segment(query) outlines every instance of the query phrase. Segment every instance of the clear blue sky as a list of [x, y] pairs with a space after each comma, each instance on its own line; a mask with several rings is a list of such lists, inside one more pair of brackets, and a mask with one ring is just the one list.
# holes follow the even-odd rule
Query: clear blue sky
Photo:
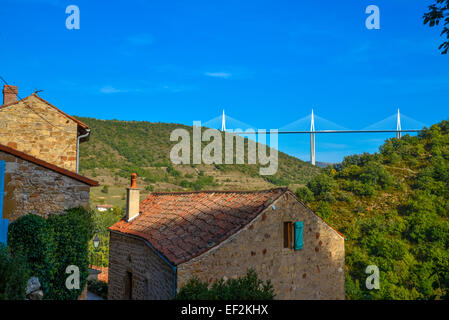
[[[422, 25], [422, 16], [431, 1], [389, 0], [261, 1], [229, 1], [79, 0], [66, 1], [50, 0], [2, 0], [0, 6], [0, 73], [9, 83], [18, 85], [22, 98], [37, 89], [45, 90], [39, 95], [70, 114], [105, 119], [142, 120], [191, 124], [193, 120], [207, 121], [219, 115], [224, 107], [229, 116], [258, 128], [280, 128], [310, 113], [313, 107], [317, 115], [351, 129], [360, 129], [394, 114], [399, 107], [404, 114], [427, 125], [449, 118], [449, 55], [442, 57], [437, 48], [441, 40], [439, 30]], [[340, 161], [344, 155], [365, 151], [374, 152], [386, 135], [360, 136], [319, 136], [317, 146], [317, 161]], [[280, 139], [280, 149], [304, 159], [308, 158], [308, 136]], [[367, 30], [365, 26], [365, 8], [372, 3], [380, 7], [380, 30]], [[81, 15], [81, 30], [67, 30], [65, 8], [71, 4], [79, 5]], [[320, 129], [329, 129], [322, 123]]]

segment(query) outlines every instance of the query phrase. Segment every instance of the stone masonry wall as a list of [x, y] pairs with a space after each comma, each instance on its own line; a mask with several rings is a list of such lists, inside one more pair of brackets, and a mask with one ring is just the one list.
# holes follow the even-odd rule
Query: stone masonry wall
[[25, 99], [29, 109], [23, 102], [4, 108], [0, 108], [0, 143], [55, 165], [72, 171], [76, 171], [77, 131], [77, 123], [62, 114], [37, 98], [32, 95]]
[[[200, 256], [178, 266], [177, 285], [177, 290], [192, 277], [196, 276], [202, 280], [210, 283], [223, 277], [234, 278], [246, 274], [247, 268], [254, 268], [262, 280], [270, 279], [274, 287], [277, 299], [345, 299], [344, 268], [344, 239], [335, 231], [303, 205], [290, 193], [287, 193], [275, 202], [275, 211], [271, 206], [258, 216], [255, 221], [217, 247]], [[304, 221], [303, 233], [304, 245], [303, 250], [283, 249], [283, 222]]]
[[5, 190], [3, 210], [3, 217], [13, 221], [22, 216], [28, 214], [36, 214], [45, 217], [53, 213], [59, 213], [67, 209], [80, 206], [88, 208], [90, 187], [84, 183], [17, 157], [4, 152], [0, 151], [0, 160], [5, 160]]
[[142, 240], [111, 232], [110, 236], [109, 251], [108, 294], [108, 300], [119, 300], [128, 299], [125, 296], [125, 281], [128, 271], [133, 274], [132, 298], [138, 300], [150, 300], [169, 299], [173, 297], [175, 288], [175, 274], [172, 268], [161, 258]]

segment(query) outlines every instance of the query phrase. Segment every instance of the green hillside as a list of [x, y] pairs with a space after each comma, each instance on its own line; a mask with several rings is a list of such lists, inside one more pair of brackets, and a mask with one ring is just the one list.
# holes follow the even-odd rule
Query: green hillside
[[[346, 157], [342, 163], [326, 169], [318, 176], [297, 191], [298, 196], [321, 216], [346, 235], [346, 290], [348, 299], [449, 299], [449, 121], [443, 121], [413, 137], [408, 135], [400, 139], [394, 138], [386, 141], [380, 148], [379, 153], [357, 155]], [[380, 271], [380, 290], [366, 290], [365, 280], [369, 276], [364, 271], [368, 265], [376, 265]]]
[[[279, 152], [279, 164], [277, 173], [272, 176], [260, 176], [259, 171], [259, 164], [253, 165], [172, 165], [169, 158], [171, 148], [178, 142], [170, 142], [170, 133], [177, 128], [183, 128], [192, 133], [192, 128], [184, 125], [169, 123], [158, 123], [131, 121], [105, 120], [77, 117], [83, 122], [89, 125], [92, 131], [89, 142], [80, 144], [80, 172], [85, 175], [99, 180], [102, 186], [107, 186], [105, 190], [96, 188], [92, 192], [93, 203], [106, 203], [120, 206], [124, 204], [124, 188], [127, 184], [131, 173], [136, 172], [139, 177], [140, 184], [144, 189], [143, 197], [149, 191], [219, 189], [260, 189], [272, 187], [276, 185], [289, 186], [294, 190], [308, 182], [312, 177], [319, 173], [321, 169], [283, 153]], [[245, 151], [245, 164], [247, 162]]]

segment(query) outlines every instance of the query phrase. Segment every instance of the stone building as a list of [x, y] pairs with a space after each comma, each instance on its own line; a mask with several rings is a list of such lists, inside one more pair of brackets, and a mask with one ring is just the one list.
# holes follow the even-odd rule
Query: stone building
[[345, 265], [344, 237], [315, 214], [288, 189], [282, 188], [260, 191], [215, 191], [152, 193], [138, 206], [139, 190], [134, 182], [128, 190], [127, 216], [110, 228], [109, 275], [108, 299], [170, 299], [193, 276], [210, 283], [223, 278], [234, 278], [245, 275], [248, 268], [254, 268], [262, 280], [272, 280], [277, 299], [345, 299], [344, 269]]
[[0, 218], [8, 219], [11, 222], [24, 215], [29, 214], [36, 214], [45, 217], [53, 213], [59, 213], [67, 209], [81, 206], [87, 209], [89, 205], [89, 195], [90, 187], [98, 185], [98, 182], [82, 176], [72, 171], [59, 167], [6, 146], [0, 144], [0, 186], [3, 186], [0, 191]]
[[34, 93], [23, 99], [17, 101], [18, 89], [16, 86], [5, 85], [3, 89], [3, 105], [0, 106], [0, 143], [57, 166], [73, 171], [78, 172], [77, 167], [78, 160], [79, 144], [89, 139], [90, 130], [88, 126], [80, 121], [68, 115]]
[[17, 101], [18, 90], [16, 86], [5, 85], [3, 89], [3, 103], [0, 107], [0, 218], [6, 219], [11, 222], [22, 216], [30, 213], [45, 216], [79, 206], [88, 207], [90, 187], [97, 186], [98, 182], [77, 174], [78, 152], [80, 142], [87, 141], [90, 133], [89, 127], [76, 119], [68, 115], [35, 94]]

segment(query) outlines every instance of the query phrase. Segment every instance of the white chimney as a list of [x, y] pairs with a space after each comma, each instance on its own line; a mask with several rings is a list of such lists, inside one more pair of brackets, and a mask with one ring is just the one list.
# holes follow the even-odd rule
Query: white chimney
[[137, 176], [134, 172], [131, 176], [131, 186], [127, 188], [127, 196], [126, 217], [126, 221], [128, 222], [132, 220], [138, 216], [139, 214], [140, 193], [140, 189], [137, 188]]

